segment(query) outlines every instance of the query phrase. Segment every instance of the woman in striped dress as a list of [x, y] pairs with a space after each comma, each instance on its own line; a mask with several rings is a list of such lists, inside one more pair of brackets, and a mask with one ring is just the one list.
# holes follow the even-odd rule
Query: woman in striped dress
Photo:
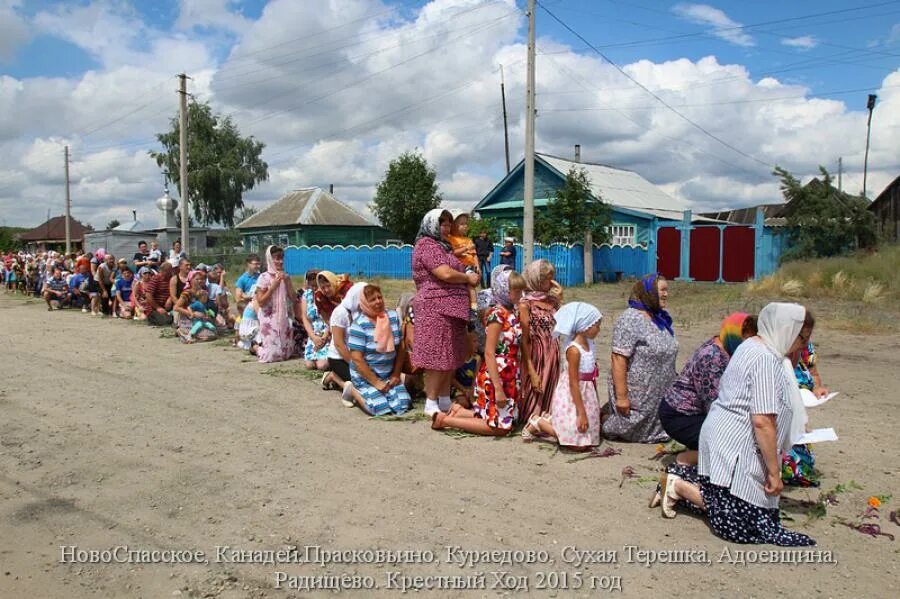
[[351, 355], [351, 382], [362, 398], [364, 403], [357, 402], [358, 407], [366, 413], [375, 416], [406, 413], [410, 407], [410, 396], [401, 381], [401, 371], [405, 358], [405, 350], [401, 344], [400, 323], [396, 311], [386, 310], [381, 289], [375, 285], [367, 285], [363, 290], [359, 302], [360, 314], [351, 325], [347, 333], [347, 345]]
[[770, 303], [758, 315], [758, 335], [743, 342], [736, 350], [721, 379], [718, 399], [713, 403], [701, 429], [699, 445], [699, 468], [674, 464], [669, 468], [662, 485], [665, 490], [662, 505], [664, 516], [675, 517], [674, 507], [681, 499], [706, 512], [710, 526], [716, 535], [730, 542], [800, 546], [814, 545], [815, 541], [807, 536], [784, 528], [780, 523], [779, 496], [783, 487], [781, 475], [781, 456], [805, 430], [806, 414], [789, 356], [808, 343], [815, 323], [811, 313], [798, 304]]

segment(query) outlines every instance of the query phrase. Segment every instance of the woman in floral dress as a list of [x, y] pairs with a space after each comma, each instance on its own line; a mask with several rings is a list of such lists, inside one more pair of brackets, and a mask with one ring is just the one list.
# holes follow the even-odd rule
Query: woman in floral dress
[[489, 309], [485, 317], [487, 336], [484, 361], [476, 377], [475, 400], [471, 410], [454, 403], [448, 415], [440, 411], [433, 416], [432, 425], [434, 429], [454, 428], [481, 435], [503, 436], [510, 432], [515, 424], [520, 388], [519, 347], [521, 336], [521, 328], [515, 309], [525, 285], [524, 279], [515, 271], [495, 269], [492, 279], [493, 304]]
[[304, 328], [307, 334], [307, 338], [303, 355], [306, 368], [312, 370], [326, 370], [328, 366], [327, 355], [330, 338], [330, 333], [327, 324], [320, 314], [314, 298], [317, 287], [318, 270], [311, 270], [306, 273], [306, 287], [303, 292], [301, 302], [301, 315]]
[[267, 270], [259, 276], [256, 291], [256, 298], [260, 308], [258, 315], [260, 326], [260, 344], [257, 353], [260, 362], [267, 363], [285, 361], [293, 356], [294, 347], [291, 320], [296, 295], [289, 275], [284, 272], [284, 250], [277, 246], [268, 246], [266, 253], [266, 262]]

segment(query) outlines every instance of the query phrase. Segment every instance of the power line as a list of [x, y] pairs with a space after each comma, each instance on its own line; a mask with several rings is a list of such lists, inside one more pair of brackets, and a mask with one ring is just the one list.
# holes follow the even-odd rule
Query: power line
[[715, 141], [737, 153], [761, 165], [771, 169], [772, 165], [738, 148], [717, 136], [692, 120], [670, 105], [659, 96], [641, 83], [632, 77], [621, 67], [610, 59], [602, 52], [590, 43], [586, 39], [539, 2], [542, 9], [567, 30], [586, 44], [624, 76], [683, 120]]
[[[900, 84], [891, 86], [871, 87], [830, 91], [813, 94], [805, 94], [767, 98], [755, 98], [717, 102], [689, 103], [673, 105], [680, 108], [691, 107], [702, 107], [728, 105], [762, 103], [777, 102], [795, 99], [820, 98], [829, 99], [825, 96], [864, 92], [885, 89], [900, 88]], [[541, 112], [571, 112], [616, 110], [608, 107], [577, 107], [573, 108], [543, 108]], [[652, 110], [657, 106], [629, 106], [626, 110]]]

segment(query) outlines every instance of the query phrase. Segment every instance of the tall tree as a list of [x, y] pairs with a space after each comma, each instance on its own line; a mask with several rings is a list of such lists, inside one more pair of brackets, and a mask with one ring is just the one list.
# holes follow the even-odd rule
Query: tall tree
[[[268, 164], [260, 158], [264, 145], [253, 137], [243, 137], [230, 118], [213, 113], [208, 103], [199, 103], [191, 101], [188, 111], [188, 175], [189, 197], [195, 219], [205, 225], [216, 222], [230, 228], [234, 225], [236, 212], [243, 208], [243, 193], [255, 187], [258, 183], [268, 180]], [[156, 135], [165, 151], [150, 153], [160, 167], [167, 171], [180, 190], [179, 133], [179, 118], [172, 118], [170, 131]]]
[[383, 226], [405, 242], [413, 243], [424, 214], [439, 206], [442, 200], [436, 182], [436, 172], [419, 152], [405, 152], [390, 163], [384, 178], [378, 185], [375, 198], [370, 208]]
[[870, 247], [876, 243], [876, 221], [873, 213], [867, 209], [869, 203], [866, 199], [841, 192], [832, 186], [832, 177], [825, 168], [820, 166], [821, 178], [804, 185], [787, 170], [776, 166], [774, 173], [780, 180], [780, 187], [786, 202], [785, 214], [791, 243], [781, 260], [786, 260], [836, 256], [861, 247]]
[[535, 237], [540, 243], [547, 244], [555, 242], [582, 243], [587, 232], [591, 231], [593, 243], [602, 243], [609, 239], [608, 227], [611, 223], [611, 209], [600, 197], [595, 197], [591, 189], [590, 181], [585, 170], [573, 166], [567, 174], [565, 182], [548, 204], [547, 209], [536, 216]]
[[107, 224], [105, 229], [110, 230], [120, 226], [120, 221], [116, 219], [111, 219]]

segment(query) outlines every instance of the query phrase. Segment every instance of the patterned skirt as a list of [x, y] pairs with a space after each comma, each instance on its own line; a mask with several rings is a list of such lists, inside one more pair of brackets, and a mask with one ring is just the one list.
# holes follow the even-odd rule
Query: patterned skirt
[[[744, 544], [771, 544], [779, 546], [812, 546], [816, 544], [815, 540], [806, 535], [784, 528], [780, 520], [780, 514], [777, 508], [768, 509], [753, 505], [731, 494], [728, 488], [712, 484], [707, 477], [699, 475], [696, 467], [676, 464], [671, 464], [666, 471], [675, 474], [684, 480], [698, 485], [706, 508], [705, 512], [709, 524], [715, 535], [727, 541]], [[700, 508], [682, 500], [679, 505], [687, 508], [695, 513], [704, 513]]]

